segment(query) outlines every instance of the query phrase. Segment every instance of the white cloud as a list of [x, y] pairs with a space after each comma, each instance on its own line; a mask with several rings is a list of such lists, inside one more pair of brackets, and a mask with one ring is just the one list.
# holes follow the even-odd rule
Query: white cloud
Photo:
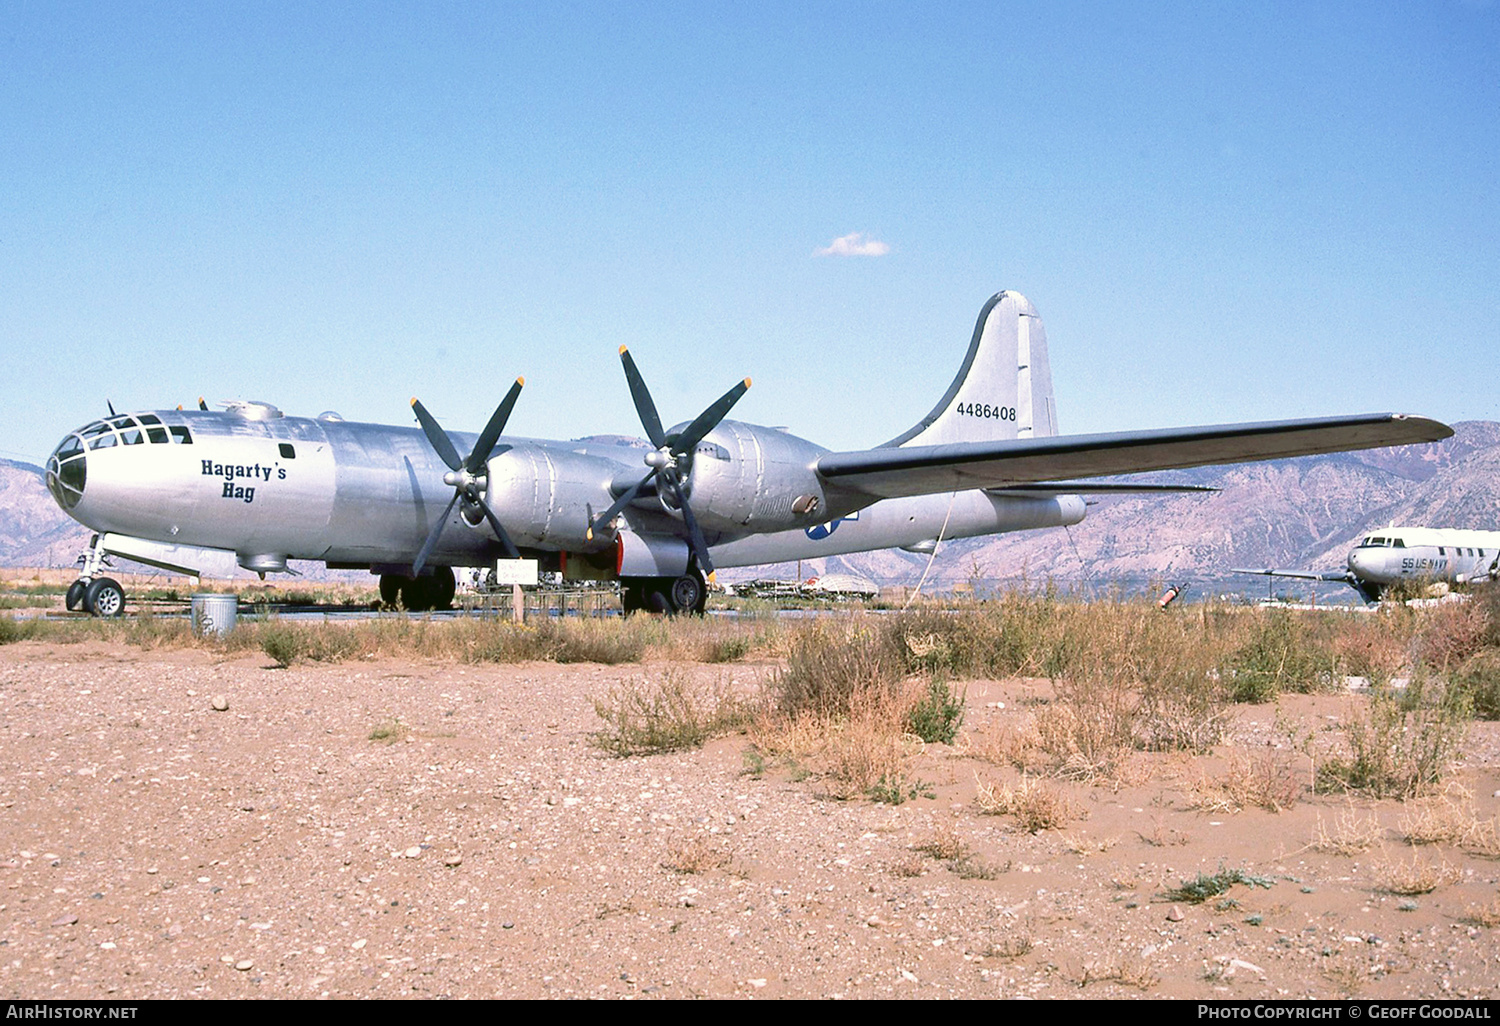
[[814, 256], [882, 256], [890, 253], [890, 246], [883, 242], [866, 237], [866, 233], [855, 232], [833, 240], [830, 245], [815, 250]]

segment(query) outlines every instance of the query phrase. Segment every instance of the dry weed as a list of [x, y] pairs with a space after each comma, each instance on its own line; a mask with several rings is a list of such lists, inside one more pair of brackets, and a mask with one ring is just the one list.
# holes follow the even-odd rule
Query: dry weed
[[731, 860], [730, 855], [702, 835], [693, 835], [680, 844], [674, 844], [661, 864], [663, 868], [684, 875], [694, 875], [728, 867]]
[[1440, 855], [1436, 863], [1421, 859], [1418, 853], [1414, 853], [1410, 863], [1400, 859], [1386, 862], [1376, 867], [1377, 888], [1387, 893], [1406, 896], [1430, 893], [1439, 887], [1457, 882], [1462, 876], [1461, 869], [1449, 863]]
[[1294, 806], [1302, 791], [1293, 767], [1268, 749], [1255, 756], [1232, 755], [1227, 767], [1219, 779], [1204, 775], [1192, 789], [1190, 800], [1192, 806], [1203, 811], [1237, 813], [1248, 807], [1258, 807], [1278, 814]]
[[1404, 805], [1399, 827], [1408, 845], [1444, 844], [1459, 845], [1480, 825], [1473, 811], [1472, 794], [1457, 784], [1452, 784], [1439, 796], [1432, 799], [1413, 802]]
[[1375, 816], [1371, 812], [1359, 813], [1351, 805], [1338, 814], [1331, 834], [1319, 813], [1316, 834], [1306, 847], [1327, 854], [1334, 854], [1348, 857], [1365, 852], [1376, 845], [1381, 840], [1381, 829]]
[[887, 867], [889, 872], [895, 876], [905, 878], [913, 878], [921, 876], [926, 870], [926, 863], [919, 853], [912, 852]]
[[1093, 983], [1112, 982], [1146, 991], [1159, 982], [1159, 977], [1152, 973], [1143, 959], [1136, 957], [1125, 957], [1118, 960], [1111, 959], [1100, 962], [1085, 964], [1078, 976], [1078, 987], [1084, 988]]
[[1033, 950], [1035, 944], [1031, 922], [1028, 920], [1025, 926], [1009, 932], [999, 940], [990, 942], [980, 954], [980, 958], [998, 958], [1008, 960], [1024, 956]]
[[1156, 847], [1188, 844], [1192, 840], [1190, 835], [1175, 828], [1167, 828], [1164, 815], [1160, 814], [1153, 819], [1153, 828], [1151, 833], [1147, 834], [1137, 831], [1137, 836], [1146, 844]]
[[937, 860], [956, 860], [966, 858], [970, 853], [969, 846], [950, 828], [912, 846], [914, 850]]
[[1068, 833], [1061, 836], [1065, 852], [1078, 856], [1085, 856], [1107, 852], [1118, 843], [1119, 837], [1113, 837], [1090, 840], [1077, 833]]
[[976, 801], [982, 814], [1012, 814], [1024, 829], [1033, 834], [1046, 829], [1058, 827], [1081, 815], [1081, 810], [1066, 796], [1040, 779], [1024, 775], [1015, 786], [990, 784], [976, 778]]
[[1500, 897], [1496, 897], [1485, 906], [1471, 906], [1462, 918], [1461, 921], [1468, 925], [1490, 929], [1500, 925]]

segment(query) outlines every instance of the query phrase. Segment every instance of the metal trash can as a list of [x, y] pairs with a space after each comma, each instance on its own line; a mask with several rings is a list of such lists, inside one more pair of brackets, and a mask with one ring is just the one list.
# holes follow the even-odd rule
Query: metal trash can
[[236, 594], [194, 593], [191, 599], [191, 621], [193, 633], [201, 636], [212, 635], [222, 638], [226, 636], [234, 629], [237, 619], [238, 599]]

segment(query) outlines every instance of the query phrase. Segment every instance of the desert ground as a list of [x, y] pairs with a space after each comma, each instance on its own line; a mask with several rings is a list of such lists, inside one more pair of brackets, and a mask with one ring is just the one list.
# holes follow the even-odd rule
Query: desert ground
[[[616, 758], [594, 745], [596, 697], [673, 672], [707, 685], [752, 688], [778, 667], [774, 659], [723, 664], [463, 664], [382, 658], [280, 667], [260, 652], [141, 648], [97, 639], [75, 645], [23, 640], [0, 649], [0, 995], [24, 999], [653, 997], [1006, 998], [1492, 998], [1500, 981], [1497, 817], [1500, 801], [1500, 723], [1475, 721], [1444, 792], [1407, 803], [1309, 791], [1312, 769], [1293, 737], [1332, 729], [1366, 700], [1361, 694], [1283, 695], [1278, 704], [1236, 705], [1227, 738], [1209, 756], [1140, 752], [1107, 779], [1027, 778], [993, 754], [1048, 693], [1045, 679], [963, 681], [967, 710], [956, 744], [921, 744], [910, 765], [919, 793], [897, 804], [832, 798], [816, 775], [761, 760], [743, 732], [676, 754]], [[1032, 831], [1015, 815], [983, 812], [995, 788], [1037, 788], [1053, 803], [1059, 824]], [[1200, 903], [1169, 892], [1207, 876], [1224, 888]], [[1264, 808], [1227, 785], [1237, 780], [1283, 797]]]

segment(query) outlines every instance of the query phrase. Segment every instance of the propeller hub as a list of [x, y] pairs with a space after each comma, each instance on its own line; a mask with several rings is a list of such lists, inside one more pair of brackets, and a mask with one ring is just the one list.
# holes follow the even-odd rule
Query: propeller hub
[[673, 462], [673, 456], [667, 449], [658, 449], [650, 452], [644, 457], [644, 461], [647, 466], [657, 470], [661, 470]]

